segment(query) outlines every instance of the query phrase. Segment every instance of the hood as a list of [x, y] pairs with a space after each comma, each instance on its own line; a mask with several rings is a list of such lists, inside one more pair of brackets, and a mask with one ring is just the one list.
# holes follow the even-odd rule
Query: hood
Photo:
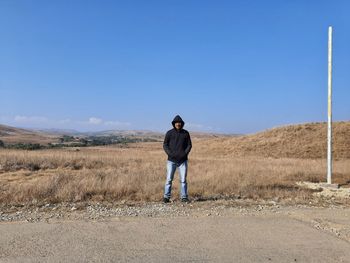
[[176, 115], [173, 120], [172, 123], [172, 125], [175, 129], [175, 123], [177, 122], [181, 122], [182, 123], [182, 127], [180, 128], [183, 128], [185, 124], [185, 123], [179, 115]]

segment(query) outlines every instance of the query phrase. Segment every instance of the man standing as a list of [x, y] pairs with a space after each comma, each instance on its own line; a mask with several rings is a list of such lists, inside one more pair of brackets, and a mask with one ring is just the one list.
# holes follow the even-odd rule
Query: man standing
[[179, 115], [176, 115], [172, 122], [173, 129], [170, 130], [166, 133], [163, 145], [163, 149], [164, 149], [168, 156], [167, 163], [167, 170], [166, 181], [164, 191], [163, 202], [167, 204], [170, 200], [172, 183], [177, 166], [179, 169], [181, 188], [181, 202], [189, 202], [187, 190], [187, 181], [188, 155], [191, 150], [192, 146], [190, 135], [188, 131], [183, 128], [185, 123]]

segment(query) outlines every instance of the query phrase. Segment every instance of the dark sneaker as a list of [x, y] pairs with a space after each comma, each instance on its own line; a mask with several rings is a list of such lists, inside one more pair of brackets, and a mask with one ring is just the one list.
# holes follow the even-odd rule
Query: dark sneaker
[[181, 198], [181, 202], [189, 203], [190, 202], [188, 198]]
[[170, 201], [170, 199], [165, 197], [163, 197], [163, 203], [169, 203]]

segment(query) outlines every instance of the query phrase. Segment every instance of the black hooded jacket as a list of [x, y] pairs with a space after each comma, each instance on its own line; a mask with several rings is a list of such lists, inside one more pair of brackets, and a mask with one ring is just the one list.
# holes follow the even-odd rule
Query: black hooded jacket
[[[183, 128], [185, 123], [179, 115], [176, 115], [172, 122], [172, 125], [174, 128], [170, 130], [166, 133], [163, 145], [163, 149], [164, 149], [168, 156], [168, 160], [178, 163], [182, 163], [188, 159], [188, 155], [191, 150], [192, 146], [190, 135], [188, 131]], [[181, 122], [182, 124], [181, 128], [178, 131], [175, 127], [176, 122]]]

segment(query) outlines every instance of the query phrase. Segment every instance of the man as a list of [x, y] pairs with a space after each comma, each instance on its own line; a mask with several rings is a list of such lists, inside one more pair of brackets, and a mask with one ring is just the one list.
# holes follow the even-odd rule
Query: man
[[176, 115], [172, 122], [173, 129], [170, 130], [166, 133], [163, 145], [163, 149], [164, 149], [168, 156], [167, 163], [167, 170], [166, 181], [165, 185], [164, 190], [163, 202], [166, 203], [170, 202], [171, 192], [172, 183], [177, 166], [179, 171], [180, 176], [181, 190], [181, 202], [189, 202], [187, 190], [187, 183], [188, 155], [191, 150], [192, 146], [190, 135], [188, 131], [183, 128], [185, 123], [179, 115]]

